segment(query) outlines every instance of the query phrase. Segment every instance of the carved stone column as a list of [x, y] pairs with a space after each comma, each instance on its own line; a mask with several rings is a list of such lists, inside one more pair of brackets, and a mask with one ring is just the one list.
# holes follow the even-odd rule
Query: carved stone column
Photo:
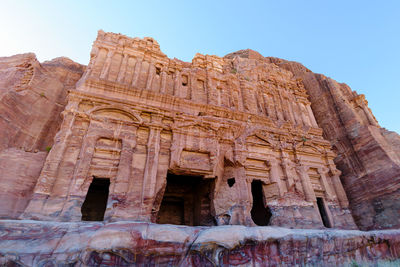
[[266, 111], [266, 116], [271, 117], [272, 114], [270, 113], [272, 113], [270, 109], [268, 97], [266, 94], [261, 95], [263, 96], [264, 107], [265, 113]]
[[175, 75], [174, 82], [174, 90], [173, 95], [176, 96], [180, 96], [181, 79], [180, 71], [179, 70], [175, 70], [177, 71], [173, 74]]
[[282, 165], [284, 172], [285, 176], [286, 176], [288, 192], [294, 185], [294, 181], [291, 175], [291, 173], [290, 169], [293, 167], [291, 163], [293, 163], [287, 157], [283, 156], [282, 159]]
[[132, 158], [133, 154], [133, 149], [135, 148], [136, 144], [136, 140], [126, 140], [126, 139], [122, 141], [122, 147], [118, 169], [118, 171], [116, 177], [115, 187], [113, 191], [117, 194], [122, 194], [127, 192], [129, 185], [129, 180], [131, 177]]
[[315, 193], [312, 186], [309, 175], [308, 175], [307, 171], [309, 168], [309, 166], [306, 166], [300, 163], [297, 163], [301, 165], [297, 165], [296, 167], [296, 170], [300, 176], [303, 187], [303, 190], [305, 195], [306, 201], [312, 202], [316, 202], [316, 198]]
[[149, 64], [149, 69], [146, 85], [146, 90], [151, 90], [152, 88], [152, 83], [155, 72], [155, 65], [152, 63]]
[[289, 98], [287, 102], [288, 106], [290, 119], [293, 124], [296, 124], [296, 120], [294, 114], [292, 104], [292, 102]]
[[301, 116], [304, 123], [304, 125], [308, 126], [312, 126], [310, 121], [310, 117], [309, 119], [307, 112], [308, 113], [303, 103], [300, 102], [299, 104], [300, 108]]
[[170, 169], [174, 169], [178, 167], [179, 166], [179, 162], [182, 150], [182, 146], [181, 143], [183, 139], [182, 135], [181, 134], [176, 132], [177, 131], [173, 131], [173, 137], [170, 149], [170, 162], [169, 167]]
[[340, 177], [341, 171], [335, 168], [335, 167], [330, 169], [330, 171], [332, 175], [331, 180], [332, 178], [332, 183], [337, 196], [338, 200], [339, 203], [342, 208], [348, 208], [349, 206], [349, 202], [346, 194], [342, 184], [340, 180]]
[[120, 69], [118, 75], [117, 82], [119, 83], [123, 83], [125, 76], [127, 66], [128, 62], [129, 56], [128, 54], [125, 54], [122, 61]]
[[124, 139], [122, 141], [122, 147], [118, 169], [118, 172], [115, 179], [114, 188], [111, 188], [106, 211], [104, 217], [110, 220], [116, 220], [119, 218], [129, 215], [134, 219], [135, 211], [134, 213], [136, 207], [134, 202], [127, 196], [129, 188], [130, 179], [132, 179], [132, 168], [133, 150], [136, 146], [136, 142], [135, 138], [130, 140]]
[[290, 108], [292, 111], [292, 115], [294, 119], [294, 123], [298, 125], [302, 125], [302, 121], [300, 117], [299, 116], [298, 111], [298, 107], [296, 102], [293, 102], [297, 100], [294, 99], [294, 100], [289, 102]]
[[105, 63], [102, 70], [100, 75], [100, 79], [106, 79], [109, 72], [110, 66], [111, 66], [112, 58], [114, 54], [114, 51], [109, 51], [106, 58]]
[[74, 175], [74, 183], [71, 190], [73, 196], [74, 195], [84, 196], [87, 190], [84, 189], [84, 183], [88, 189], [90, 182], [86, 179], [89, 172], [90, 166], [94, 152], [95, 147], [98, 137], [95, 133], [90, 133], [90, 128], [87, 135], [85, 138], [84, 138], [79, 158], [80, 160], [76, 168]]
[[[244, 111], [243, 100], [243, 96], [239, 85], [239, 88], [236, 87], [234, 90], [236, 91], [238, 99], [237, 98], [238, 102], [238, 110], [240, 111]], [[209, 87], [205, 90], [207, 90], [207, 95], [208, 99], [207, 103], [210, 103], [209, 97], [209, 92], [208, 92], [210, 87]]]
[[281, 179], [279, 173], [279, 165], [278, 160], [277, 160], [273, 158], [268, 161], [270, 165], [270, 179], [272, 183], [276, 183], [279, 194], [279, 196], [283, 196], [284, 192]]
[[166, 70], [162, 70], [161, 75], [161, 80], [160, 93], [165, 94], [166, 92], [166, 88], [167, 74]]
[[146, 165], [144, 174], [144, 178], [146, 186], [145, 191], [146, 192], [145, 197], [151, 197], [154, 195], [154, 191], [156, 180], [156, 176], [158, 165], [158, 159], [160, 148], [160, 138], [161, 128], [150, 127], [150, 132], [147, 146], [147, 150]]
[[331, 201], [335, 199], [334, 193], [333, 192], [331, 188], [329, 182], [328, 184], [327, 178], [325, 174], [329, 171], [329, 169], [324, 167], [320, 167], [319, 169], [318, 167], [318, 172], [320, 175], [322, 184], [325, 190], [326, 198]]
[[279, 96], [274, 94], [275, 109], [277, 117], [278, 120], [282, 120], [283, 122], [284, 118], [282, 112], [282, 108], [280, 104], [280, 101]]
[[279, 92], [279, 97], [281, 102], [281, 106], [283, 115], [285, 121], [290, 121], [290, 118], [288, 108], [288, 102], [283, 93]]
[[[151, 210], [153, 202], [155, 195], [156, 182], [158, 166], [158, 162], [160, 149], [160, 137], [162, 128], [155, 125], [150, 126], [150, 131], [148, 139], [147, 148], [146, 164], [145, 165], [143, 185], [142, 201], [141, 214], [145, 219], [150, 220], [151, 218]], [[156, 115], [152, 114], [152, 122], [156, 123], [161, 121], [161, 116]]]
[[308, 104], [307, 103], [306, 108], [308, 112], [309, 117], [311, 121], [312, 126], [317, 128], [318, 126], [318, 125], [315, 118], [311, 108], [310, 104]]
[[136, 87], [140, 76], [141, 68], [143, 59], [139, 58], [137, 58], [137, 59], [134, 70], [133, 77], [131, 85], [134, 87]]
[[190, 100], [191, 99], [193, 98], [193, 94], [192, 92], [194, 85], [194, 77], [192, 77], [191, 73], [188, 73], [188, 79], [187, 90], [186, 99]]

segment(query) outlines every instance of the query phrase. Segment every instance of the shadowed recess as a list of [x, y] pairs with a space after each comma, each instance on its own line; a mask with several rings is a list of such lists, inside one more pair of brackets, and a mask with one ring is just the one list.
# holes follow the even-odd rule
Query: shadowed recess
[[253, 204], [251, 212], [251, 216], [253, 220], [254, 223], [259, 226], [267, 226], [269, 223], [270, 219], [272, 215], [268, 207], [265, 207], [263, 199], [262, 185], [261, 181], [257, 180], [253, 180], [251, 184], [251, 188], [253, 199]]
[[84, 202], [81, 209], [82, 215], [82, 221], [103, 221], [106, 208], [109, 191], [110, 179], [106, 178], [94, 178], [90, 186]]
[[189, 226], [205, 225], [209, 226], [215, 224], [211, 212], [211, 200], [210, 195], [213, 187], [214, 179], [207, 179], [197, 176], [189, 176], [168, 174], [167, 179], [167, 185], [157, 218], [157, 223], [164, 224], [191, 225]]

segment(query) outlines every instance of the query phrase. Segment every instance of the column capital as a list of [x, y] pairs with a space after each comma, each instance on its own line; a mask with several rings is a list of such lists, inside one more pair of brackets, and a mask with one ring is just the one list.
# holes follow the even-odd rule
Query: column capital
[[329, 172], [329, 168], [325, 167], [326, 166], [322, 166], [317, 168], [318, 172], [320, 175], [324, 175]]
[[279, 160], [275, 158], [270, 158], [268, 159], [267, 160], [268, 164], [272, 166], [273, 165], [278, 165], [279, 164]]
[[300, 162], [296, 165], [295, 169], [299, 172], [301, 173], [305, 172], [305, 173], [309, 170], [310, 166], [306, 165], [304, 165]]
[[333, 176], [339, 176], [343, 173], [341, 171], [336, 168], [332, 169], [329, 171], [331, 172]]
[[107, 55], [107, 57], [111, 57], [115, 54], [115, 50], [110, 50], [109, 48]]

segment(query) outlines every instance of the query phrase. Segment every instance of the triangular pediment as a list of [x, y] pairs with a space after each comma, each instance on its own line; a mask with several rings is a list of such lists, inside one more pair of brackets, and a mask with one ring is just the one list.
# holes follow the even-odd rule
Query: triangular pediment
[[264, 138], [261, 138], [257, 135], [252, 135], [246, 138], [246, 142], [249, 144], [253, 144], [256, 145], [272, 147], [273, 145], [268, 141]]

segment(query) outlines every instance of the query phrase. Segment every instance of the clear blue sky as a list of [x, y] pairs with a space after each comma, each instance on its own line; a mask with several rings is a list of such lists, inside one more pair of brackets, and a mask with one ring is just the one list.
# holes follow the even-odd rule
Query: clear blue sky
[[41, 61], [64, 55], [82, 64], [87, 64], [92, 43], [96, 37], [98, 29], [140, 37], [149, 36], [155, 38], [159, 43], [163, 52], [170, 57], [175, 57], [185, 61], [190, 61], [196, 52], [221, 56], [240, 49], [251, 48], [266, 56], [271, 56], [297, 61], [314, 71], [348, 84], [355, 90], [366, 95], [370, 107], [382, 126], [400, 133], [400, 1], [367, 1], [348, 0], [344, 1], [302, 0], [246, 1], [223, 0], [205, 1], [88, 1], [31, 1], [3, 0], [1, 4], [0, 29], [0, 56], [8, 56], [19, 53], [34, 52]]

